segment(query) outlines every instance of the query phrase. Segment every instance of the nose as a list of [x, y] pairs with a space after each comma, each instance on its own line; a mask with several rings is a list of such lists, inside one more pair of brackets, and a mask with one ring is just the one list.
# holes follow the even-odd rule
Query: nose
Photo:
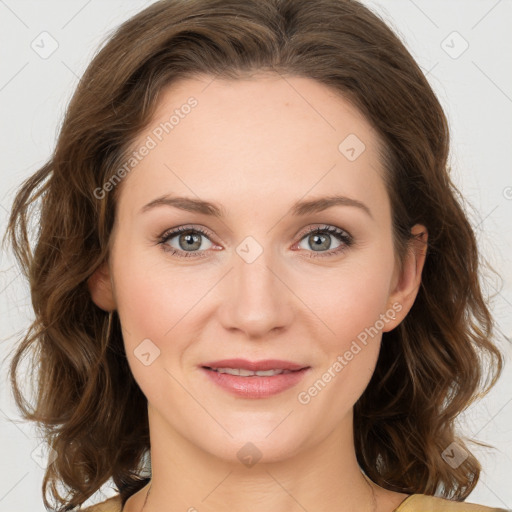
[[291, 324], [296, 313], [298, 300], [286, 283], [286, 271], [272, 256], [270, 251], [264, 251], [253, 261], [241, 257], [237, 254], [233, 254], [233, 267], [221, 284], [221, 297], [218, 312], [222, 324], [228, 331], [240, 331], [249, 339], [266, 339], [277, 332], [281, 331]]

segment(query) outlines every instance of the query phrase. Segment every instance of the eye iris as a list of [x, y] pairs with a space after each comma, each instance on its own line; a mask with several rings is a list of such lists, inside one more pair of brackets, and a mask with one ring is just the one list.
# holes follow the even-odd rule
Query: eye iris
[[[186, 249], [184, 250], [191, 249], [199, 249], [201, 245], [200, 235], [189, 233], [184, 234], [180, 235], [179, 240], [180, 247]], [[181, 244], [184, 239], [185, 241], [185, 245]], [[198, 244], [195, 247], [194, 244]]]
[[[316, 252], [319, 249], [329, 249], [330, 245], [331, 245], [330, 236], [322, 235], [318, 233], [314, 234], [309, 237], [310, 241], [313, 240], [312, 246]], [[327, 241], [327, 247], [323, 246], [325, 241]], [[323, 241], [320, 239], [324, 239]]]

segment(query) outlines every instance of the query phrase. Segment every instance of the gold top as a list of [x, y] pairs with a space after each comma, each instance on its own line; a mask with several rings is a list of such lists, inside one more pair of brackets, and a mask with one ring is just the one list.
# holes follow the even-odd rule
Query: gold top
[[[420, 494], [412, 494], [403, 501], [394, 512], [512, 512], [510, 509], [493, 508], [473, 503], [459, 502], [437, 497]], [[121, 505], [121, 499], [119, 494], [98, 504], [87, 508], [82, 512], [122, 512]]]

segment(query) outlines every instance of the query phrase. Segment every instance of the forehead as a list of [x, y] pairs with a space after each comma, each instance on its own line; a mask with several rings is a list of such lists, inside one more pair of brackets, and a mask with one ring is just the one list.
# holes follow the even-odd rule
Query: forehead
[[[355, 196], [370, 202], [378, 201], [384, 192], [379, 151], [380, 139], [370, 124], [347, 100], [328, 87], [309, 78], [262, 74], [247, 79], [225, 80], [206, 76], [179, 81], [163, 91], [153, 118], [132, 146], [133, 151], [145, 153], [124, 180], [120, 203], [130, 206], [147, 202], [164, 193], [194, 196], [232, 204], [260, 207], [269, 199], [293, 202], [301, 197], [335, 192]], [[145, 145], [150, 150], [141, 151]]]

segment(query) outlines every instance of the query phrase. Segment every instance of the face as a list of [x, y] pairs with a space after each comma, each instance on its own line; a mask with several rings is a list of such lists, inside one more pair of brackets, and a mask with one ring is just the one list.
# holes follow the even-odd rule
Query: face
[[[209, 78], [184, 80], [165, 91], [154, 119], [133, 145], [139, 161], [122, 181], [108, 267], [90, 287], [94, 301], [104, 309], [115, 308], [120, 316], [127, 356], [133, 375], [149, 401], [150, 423], [224, 460], [236, 460], [238, 450], [249, 441], [258, 447], [265, 461], [281, 459], [319, 443], [335, 429], [350, 423], [353, 406], [370, 381], [378, 357], [382, 332], [393, 329], [406, 315], [416, 295], [422, 263], [421, 256], [407, 260], [403, 274], [398, 274], [392, 239], [391, 211], [378, 152], [379, 137], [356, 109], [325, 86], [307, 78], [262, 76], [232, 82]], [[279, 358], [306, 370], [274, 377], [233, 377], [203, 368], [205, 363], [234, 358], [257, 361]], [[197, 207], [198, 201], [213, 203], [215, 208]], [[260, 384], [245, 386], [246, 379], [260, 380]], [[224, 379], [234, 390], [221, 386], [217, 377]], [[318, 199], [345, 198], [331, 203]], [[180, 196], [197, 202], [176, 201]]]

